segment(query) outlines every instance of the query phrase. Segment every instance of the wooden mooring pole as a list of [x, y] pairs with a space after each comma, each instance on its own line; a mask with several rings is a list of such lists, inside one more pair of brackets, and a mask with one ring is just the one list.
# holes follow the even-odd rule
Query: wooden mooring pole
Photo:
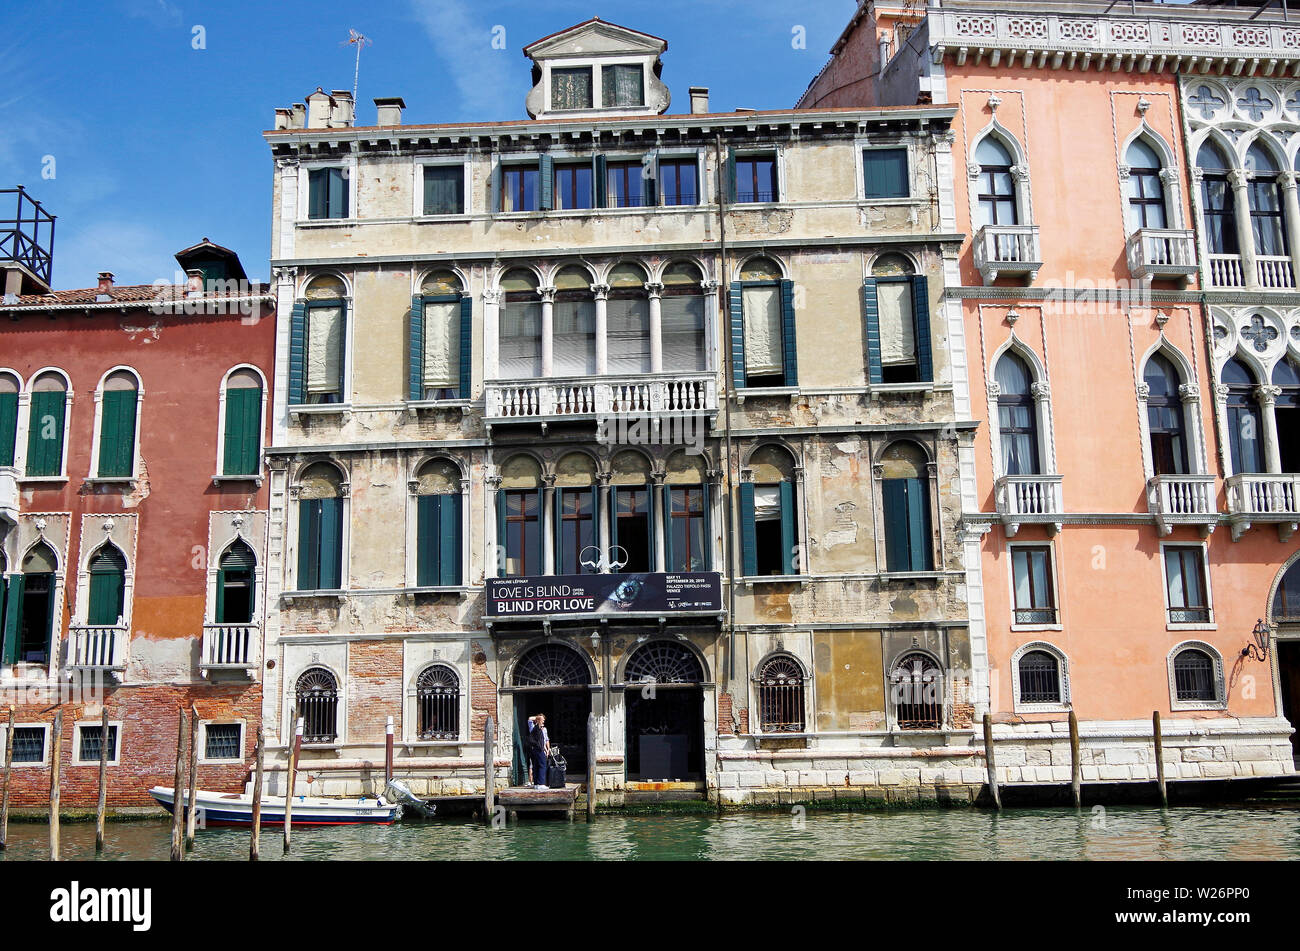
[[1081, 763], [1079, 729], [1076, 713], [1071, 709], [1068, 716], [1071, 759], [1071, 787], [1073, 804], [1077, 808], [1081, 807]]
[[995, 808], [1000, 811], [1002, 807], [996, 771], [991, 715], [986, 711], [983, 720], [984, 739], [986, 759], [987, 780], [990, 792]]
[[258, 861], [260, 857], [260, 843], [261, 807], [264, 765], [264, 732], [259, 728], [255, 753], [255, 775], [252, 796], [252, 812], [250, 854], [250, 861]]
[[484, 727], [484, 774], [485, 778], [484, 801], [484, 823], [491, 825], [495, 809], [495, 773], [494, 762], [495, 732], [496, 728], [494, 720], [489, 714]]
[[1163, 745], [1160, 715], [1158, 711], [1153, 711], [1153, 732], [1156, 763], [1156, 775], [1162, 807], [1168, 805], [1168, 799], [1163, 756]]
[[105, 835], [105, 822], [107, 787], [107, 770], [109, 743], [109, 719], [108, 710], [104, 708], [101, 715], [101, 745], [98, 774], [98, 792], [96, 812], [96, 834], [95, 849], [97, 853], [103, 851]]
[[596, 755], [597, 723], [594, 711], [589, 712], [587, 728], [587, 796], [586, 815], [589, 822], [594, 820], [596, 809], [597, 781], [597, 760]]
[[183, 841], [183, 827], [184, 795], [185, 735], [186, 719], [184, 709], [178, 707], [178, 727], [174, 777], [170, 861], [182, 861], [184, 856]]
[[12, 761], [14, 725], [14, 715], [12, 707], [8, 712], [3, 775], [3, 789], [0, 795], [0, 852], [6, 850], [10, 795], [10, 783], [12, 768]]
[[191, 851], [194, 847], [197, 818], [197, 767], [198, 763], [197, 748], [199, 740], [199, 718], [196, 706], [192, 702], [190, 710], [190, 731], [189, 764], [187, 807], [184, 845], [186, 851]]
[[298, 718], [295, 710], [291, 721], [294, 725], [294, 735], [290, 751], [285, 792], [285, 805], [283, 847], [284, 854], [289, 854], [291, 847], [292, 803], [296, 781], [296, 773], [303, 732], [303, 720]]
[[388, 715], [386, 723], [385, 748], [385, 780], [386, 784], [393, 780], [394, 770], [394, 718]]
[[62, 753], [62, 710], [57, 710], [54, 717], [49, 807], [49, 848], [51, 861], [58, 861], [60, 857], [60, 839], [59, 816], [61, 759]]

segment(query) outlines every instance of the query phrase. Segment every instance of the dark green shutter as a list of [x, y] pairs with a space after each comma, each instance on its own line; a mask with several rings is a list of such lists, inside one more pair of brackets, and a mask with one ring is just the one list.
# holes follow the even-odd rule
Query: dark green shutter
[[214, 621], [218, 623], [226, 622], [225, 609], [226, 570], [220, 568], [217, 575], [216, 602]]
[[554, 203], [554, 160], [548, 155], [542, 155], [539, 159], [538, 184], [539, 206], [540, 210], [552, 210]]
[[408, 400], [415, 401], [423, 399], [424, 392], [423, 383], [424, 341], [424, 298], [416, 294], [412, 299], [411, 304], [408, 340], [409, 369], [408, 378]]
[[725, 162], [724, 177], [725, 199], [728, 204], [736, 202], [737, 186], [736, 153], [734, 147], [728, 147]]
[[262, 392], [260, 388], [227, 388], [224, 444], [223, 473], [227, 475], [247, 475], [256, 474], [260, 447], [260, 417]]
[[461, 585], [461, 496], [458, 494], [440, 495], [438, 543], [438, 583], [445, 586]]
[[919, 479], [910, 478], [906, 480], [908, 544], [910, 555], [910, 571], [927, 571], [931, 569], [928, 502], [925, 482]]
[[742, 576], [752, 577], [757, 575], [757, 551], [755, 505], [755, 487], [753, 483], [745, 482], [739, 485], [739, 506], [742, 564]]
[[90, 575], [89, 606], [87, 623], [93, 625], [115, 625], [123, 612], [123, 587], [124, 581], [122, 573], [118, 569], [102, 570], [92, 570]]
[[348, 302], [344, 300], [338, 301], [340, 320], [337, 347], [338, 345], [338, 369], [339, 375], [336, 381], [340, 402], [346, 402], [348, 395], [345, 391], [344, 381], [346, 369], [347, 325], [350, 318]]
[[793, 282], [789, 280], [783, 280], [781, 284], [782, 336], [784, 384], [788, 386], [798, 386], [797, 355], [797, 341], [795, 319]]
[[711, 522], [711, 502], [710, 485], [707, 481], [702, 484], [702, 501], [704, 545], [703, 570], [711, 570], [713, 550]]
[[335, 168], [328, 170], [329, 195], [328, 200], [328, 218], [348, 218], [348, 190], [344, 170]]
[[440, 510], [440, 495], [422, 495], [417, 497], [416, 584], [422, 587], [438, 584], [438, 534]]
[[796, 543], [795, 532], [795, 508], [793, 486], [790, 482], [781, 482], [779, 486], [780, 506], [781, 540], [783, 549], [782, 558], [782, 574], [791, 575], [796, 573], [794, 566], [794, 548]]
[[911, 278], [913, 300], [914, 330], [917, 359], [920, 380], [924, 382], [933, 382], [933, 367], [929, 307], [928, 280], [925, 275], [918, 275]]
[[911, 570], [911, 562], [909, 554], [908, 498], [907, 479], [886, 479], [881, 482], [883, 498], [886, 548], [886, 561], [887, 571], [894, 572]]
[[872, 277], [865, 279], [862, 290], [863, 306], [865, 320], [868, 366], [868, 381], [872, 384], [883, 383], [880, 327], [877, 280]]
[[327, 189], [326, 180], [328, 176], [326, 170], [317, 169], [309, 171], [309, 201], [308, 218], [313, 219], [325, 218], [326, 214], [326, 201]]
[[108, 390], [101, 393], [101, 422], [98, 476], [103, 477], [123, 477], [132, 475], [134, 450], [137, 392], [133, 390]]
[[654, 498], [654, 483], [653, 481], [645, 483], [647, 509], [645, 514], [647, 529], [647, 554], [648, 558], [647, 563], [652, 571], [657, 570], [656, 553], [656, 533], [663, 529], [655, 524], [653, 516]]
[[594, 207], [599, 208], [605, 208], [608, 202], [607, 161], [606, 156], [598, 154], [593, 157], [593, 175]]
[[342, 587], [341, 579], [342, 563], [342, 498], [321, 498], [320, 537], [320, 587], [324, 589], [337, 589]]
[[297, 590], [313, 590], [320, 587], [320, 532], [321, 512], [320, 499], [307, 499], [299, 502], [298, 562], [297, 583]]
[[469, 399], [471, 394], [472, 362], [472, 321], [473, 299], [468, 296], [463, 296], [460, 301], [460, 340], [458, 394], [460, 399]]
[[662, 517], [662, 529], [664, 533], [665, 568], [666, 572], [675, 572], [673, 555], [672, 509], [671, 486], [666, 484], [661, 487]]
[[306, 303], [298, 300], [293, 306], [291, 317], [289, 355], [289, 390], [288, 399], [290, 405], [302, 405], [305, 401], [305, 346], [306, 324]]
[[[598, 485], [593, 485], [591, 489], [592, 505], [592, 544], [597, 550], [598, 560], [608, 556], [601, 546], [601, 520], [599, 500], [599, 494], [600, 490]], [[597, 571], [601, 570], [598, 566]]]
[[730, 285], [731, 347], [733, 385], [737, 388], [744, 388], [746, 380], [745, 373], [743, 297], [743, 283], [734, 282]]
[[0, 663], [7, 665], [15, 664], [17, 660], [22, 621], [22, 609], [25, 579], [23, 574], [14, 574], [8, 578], [5, 610], [3, 618], [3, 642], [0, 651]]
[[15, 457], [18, 402], [18, 393], [0, 393], [0, 466], [13, 466]]
[[[28, 476], [57, 476], [61, 474], [66, 395], [63, 390], [53, 391], [40, 391], [33, 393], [29, 413], [29, 434], [26, 472]], [[45, 423], [46, 418], [53, 420], [53, 430], [47, 434]]]

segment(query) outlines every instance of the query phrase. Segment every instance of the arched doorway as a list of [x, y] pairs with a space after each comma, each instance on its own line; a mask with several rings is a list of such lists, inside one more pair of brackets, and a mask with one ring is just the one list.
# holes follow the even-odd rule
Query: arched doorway
[[544, 714], [551, 746], [559, 749], [566, 760], [568, 775], [581, 777], [585, 775], [587, 766], [587, 722], [591, 709], [590, 670], [582, 656], [570, 646], [557, 643], [544, 643], [527, 650], [515, 665], [513, 675], [515, 722], [516, 734], [520, 741], [527, 735], [527, 719], [538, 714]]
[[702, 779], [704, 770], [703, 669], [695, 654], [684, 645], [673, 641], [651, 641], [638, 648], [629, 659], [624, 672], [626, 718], [626, 770], [629, 781], [688, 781]]
[[[1277, 583], [1271, 608], [1271, 621], [1276, 633], [1277, 662], [1283, 716], [1295, 727], [1300, 723], [1300, 561], [1293, 561]], [[1300, 763], [1300, 729], [1290, 737], [1294, 756]]]

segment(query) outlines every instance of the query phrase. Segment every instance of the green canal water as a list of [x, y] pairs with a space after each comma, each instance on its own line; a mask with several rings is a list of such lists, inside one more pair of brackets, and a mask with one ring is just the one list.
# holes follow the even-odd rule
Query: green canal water
[[[294, 829], [292, 860], [890, 860], [1300, 860], [1300, 808], [1180, 808], [1096, 807], [1078, 812], [1071, 809], [1008, 810], [1000, 815], [977, 809], [856, 813], [762, 814], [599, 817], [595, 823], [532, 820], [496, 829], [465, 821], [408, 822], [388, 827]], [[167, 860], [171, 826], [164, 821], [110, 823], [103, 860]], [[192, 858], [202, 860], [245, 860], [249, 843], [249, 830], [199, 830]], [[48, 833], [44, 824], [12, 823], [9, 846], [0, 861], [41, 860], [47, 857]], [[62, 857], [68, 860], [95, 859], [93, 823], [65, 823], [62, 827]], [[280, 830], [266, 829], [262, 838], [263, 860], [283, 860]]]

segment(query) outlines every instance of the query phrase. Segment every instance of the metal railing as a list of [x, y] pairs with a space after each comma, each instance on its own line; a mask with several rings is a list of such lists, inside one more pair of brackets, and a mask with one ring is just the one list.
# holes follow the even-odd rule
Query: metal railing
[[658, 378], [609, 380], [593, 379], [553, 379], [522, 381], [486, 381], [485, 386], [485, 416], [489, 419], [541, 419], [592, 416], [617, 413], [708, 412], [717, 410], [716, 384], [712, 375], [698, 374]]
[[51, 282], [55, 217], [44, 210], [40, 202], [32, 198], [21, 185], [13, 188], [0, 189], [0, 203], [6, 202], [4, 196], [15, 195], [15, 211], [12, 218], [0, 218], [0, 260], [10, 260], [21, 264], [48, 286]]
[[78, 669], [124, 670], [126, 665], [125, 657], [128, 638], [128, 628], [123, 624], [111, 625], [72, 625], [70, 631], [68, 667]]
[[207, 668], [251, 668], [256, 666], [255, 650], [260, 631], [257, 624], [204, 623], [200, 666]]

